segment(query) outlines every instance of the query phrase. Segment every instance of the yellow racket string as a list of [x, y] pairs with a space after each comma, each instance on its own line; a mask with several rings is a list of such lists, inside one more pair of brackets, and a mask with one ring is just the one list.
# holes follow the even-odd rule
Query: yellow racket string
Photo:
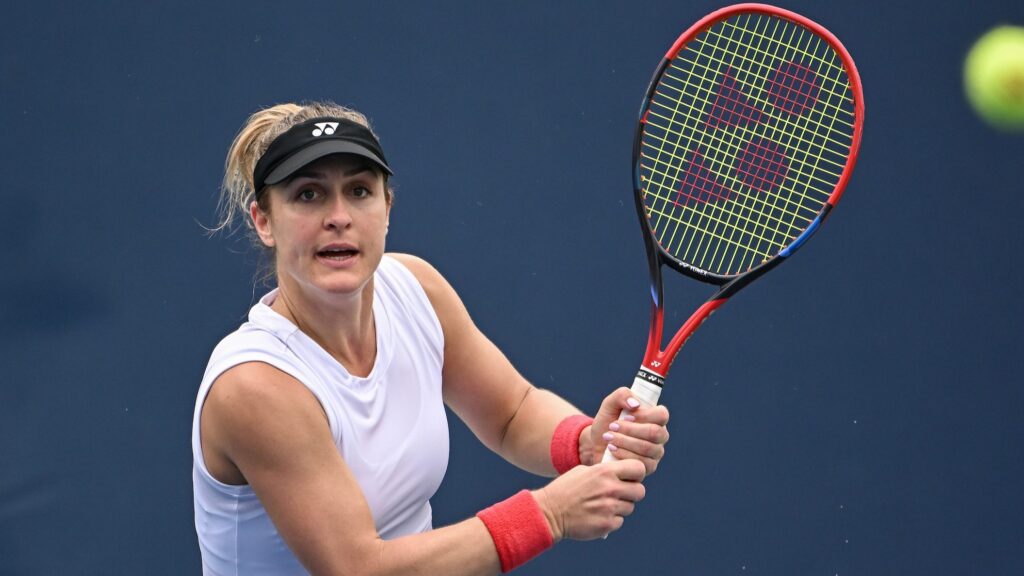
[[[801, 207], [806, 213], [801, 222], [797, 222], [796, 218], [792, 218], [785, 222], [786, 230], [780, 230], [777, 225], [773, 229], [772, 243], [767, 249], [779, 249], [803, 230], [815, 216], [807, 209], [808, 201], [806, 194], [808, 189], [819, 191], [810, 186], [810, 182], [803, 182], [805, 188], [796, 187], [793, 191], [798, 193]], [[783, 50], [783, 57], [791, 62], [795, 52], [806, 54], [812, 40], [819, 46], [821, 41], [816, 35], [808, 34], [803, 28], [790, 27], [787, 40], [784, 45], [792, 46], [793, 50], [788, 51]], [[756, 252], [750, 251], [745, 258], [736, 259], [737, 254], [734, 250], [728, 262], [724, 261], [724, 254], [717, 265], [717, 269], [731, 269], [734, 265], [744, 270], [757, 265], [760, 261]], [[773, 139], [791, 152], [804, 152], [801, 147], [792, 145], [797, 130], [791, 130], [780, 135], [772, 133]], [[759, 59], [753, 63], [762, 65], [763, 69], [769, 69], [763, 58], [767, 53], [760, 49], [766, 36], [753, 34], [758, 39], [756, 45], [740, 54], [741, 57], [748, 53], [752, 53]], [[772, 195], [770, 208], [767, 201], [763, 205], [769, 209], [761, 214], [775, 212], [778, 208], [781, 195]], [[795, 128], [806, 130], [811, 120], [811, 114], [800, 114], [799, 118], [804, 120], [802, 127], [797, 120]], [[822, 198], [810, 199], [814, 208], [819, 209], [826, 200], [831, 191], [827, 191]], [[777, 32], [781, 19], [765, 20], [773, 23], [773, 34]], [[752, 85], [757, 90], [765, 90], [765, 81]], [[791, 160], [801, 162], [801, 166], [805, 166], [806, 162], [794, 155]], [[768, 127], [766, 123], [755, 125], [755, 134], [758, 127]], [[762, 225], [767, 229], [767, 224], [762, 216]], [[799, 37], [794, 42], [794, 37], [799, 29]], [[795, 174], [799, 176], [804, 170], [798, 170]], [[828, 174], [838, 179], [839, 174]], [[804, 144], [808, 143], [802, 139], [797, 138]], [[766, 128], [758, 136], [767, 136], [763, 133]], [[787, 122], [790, 127], [794, 125]], [[788, 202], [793, 202], [791, 197]], [[738, 81], [742, 80], [737, 76]]]
[[[723, 209], [728, 202], [703, 202], [696, 214], [695, 222], [697, 230], [703, 230], [705, 234], [686, 234], [688, 228], [694, 228], [694, 222], [686, 222], [686, 227], [675, 226], [668, 238], [667, 246], [674, 247], [675, 252], [681, 252], [687, 255], [687, 260], [701, 268], [706, 268], [704, 261], [709, 251], [728, 251], [731, 247], [713, 241], [722, 237], [717, 231], [730, 224], [725, 221], [733, 214], [739, 215], [740, 211], [736, 209], [732, 214]], [[722, 162], [721, 154], [712, 158], [713, 162], [711, 167], [698, 166], [693, 180], [702, 180], [713, 185], [706, 174], [701, 174], [700, 170], [713, 172], [716, 162]], [[746, 240], [756, 240], [756, 242], [746, 242], [739, 246], [749, 252], [756, 252], [758, 246], [767, 242], [763, 237], [752, 238], [748, 235]], [[701, 83], [713, 82], [716, 78], [715, 74], [708, 75], [711, 70], [706, 67], [699, 70]], [[743, 231], [752, 231], [756, 228], [750, 220], [741, 222]], [[710, 131], [703, 131], [697, 149], [710, 138]], [[696, 165], [697, 152], [694, 152], [694, 160], [691, 164]], [[715, 49], [721, 38], [715, 38]], [[687, 246], [682, 250], [684, 238]], [[723, 92], [725, 87], [723, 78]], [[664, 84], [664, 80], [659, 85]]]
[[[723, 170], [708, 169], [714, 175], [731, 184], [740, 184], [738, 177]], [[818, 192], [822, 195], [824, 202], [832, 191], [814, 187], [807, 184], [807, 189]], [[669, 164], [657, 158], [645, 155], [655, 166], [663, 166], [671, 168]], [[669, 172], [652, 167], [650, 171], [666, 177], [670, 176]], [[724, 153], [723, 157], [730, 161], [735, 161], [737, 154]], [[796, 211], [791, 209], [783, 209], [783, 213], [792, 216], [796, 216]], [[659, 137], [653, 137], [650, 139], [663, 142], [668, 141], [668, 139]], [[642, 145], [646, 148], [650, 148], [651, 144], [643, 141]], [[794, 208], [798, 208], [802, 205], [798, 203], [792, 203]]]
[[832, 46], [799, 24], [774, 16], [741, 14], [711, 26], [685, 45], [670, 62], [652, 94], [641, 139], [640, 180], [649, 223], [662, 247], [678, 259], [715, 274], [734, 275], [753, 267], [777, 253], [805, 229], [821, 209], [840, 178], [853, 139], [853, 103], [847, 74]]
[[[738, 255], [740, 262], [757, 259], [762, 250], [767, 250], [775, 243], [785, 239], [778, 239], [778, 224], [769, 231], [768, 218], [765, 209], [768, 203], [762, 198], [762, 206], [757, 206], [756, 195], [749, 195], [740, 202], [741, 209], [736, 211], [736, 217], [729, 221], [733, 224], [728, 233], [730, 239], [738, 237], [752, 245], [745, 253], [735, 250], [712, 249], [711, 243], [707, 244], [698, 261], [701, 268], [722, 269], [717, 267], [728, 258], [729, 263], [735, 261]], [[790, 217], [784, 222], [776, 218], [776, 222], [785, 224], [786, 232], [792, 231], [794, 218]], [[741, 46], [734, 52], [737, 57], [742, 57], [752, 46]], [[740, 74], [736, 74], [732, 78], [740, 90], [743, 86]], [[749, 221], [742, 226], [738, 220], [741, 213]], [[751, 227], [750, 222], [753, 218], [757, 222]], [[719, 155], [727, 152], [718, 148]], [[733, 139], [743, 139], [734, 134]], [[746, 96], [750, 102], [751, 95]], [[737, 141], [734, 146], [740, 146]], [[751, 242], [752, 238], [758, 242]]]
[[[801, 214], [794, 211], [787, 211], [780, 209], [781, 214], [792, 216], [791, 221], [801, 220], [804, 225], [810, 224], [817, 212], [812, 212]], [[650, 185], [659, 187], [661, 192], [666, 193], [658, 198], [664, 200], [670, 198], [670, 194], [677, 192], [674, 188], [667, 187], [662, 183], [655, 182], [652, 180]], [[777, 223], [782, 223], [786, 221], [781, 216], [773, 216], [769, 214], [764, 218]], [[651, 168], [651, 173], [664, 177], [669, 177], [668, 171], [658, 170]], [[802, 205], [786, 201], [798, 209], [803, 208]], [[680, 210], [692, 210], [694, 209], [684, 206], [679, 206]], [[727, 177], [730, 181], [738, 183], [732, 175]], [[765, 202], [765, 201], [754, 198], [752, 202]], [[752, 222], [748, 221], [747, 224], [756, 224], [760, 222]], [[679, 220], [676, 224], [682, 224], [684, 220]], [[716, 176], [719, 172], [709, 171]], [[655, 164], [660, 164], [660, 162], [655, 162]], [[668, 200], [670, 204], [673, 201]]]
[[[679, 221], [683, 226], [677, 225], [672, 227], [671, 235], [666, 228], [658, 240], [670, 246], [675, 246], [674, 253], [679, 253], [683, 247], [683, 240], [686, 239], [686, 247], [681, 252], [689, 255], [688, 261], [699, 266], [697, 256], [702, 246], [706, 245], [710, 246], [718, 236], [715, 231], [722, 222], [721, 218], [723, 211], [714, 207], [708, 211], [709, 201], [699, 205], [701, 210], [693, 209], [690, 215], [693, 221]], [[704, 132], [693, 152], [691, 166], [695, 168], [693, 175], [694, 183], [701, 181], [712, 184], [705, 172], [712, 170], [715, 162], [721, 162], [720, 158], [711, 158], [711, 167], [705, 167], [703, 161], [698, 167], [698, 159], [704, 157], [700, 152], [701, 145], [708, 133]], [[675, 121], [674, 114], [665, 130], [670, 134], [672, 125]], [[707, 82], [706, 70], [700, 70], [701, 82]], [[688, 229], [705, 231], [703, 235], [697, 234], [687, 234]], [[681, 102], [675, 104], [675, 110], [678, 112]], [[677, 142], [673, 149], [678, 150], [680, 146]], [[677, 178], [673, 178], [670, 182], [674, 185]], [[730, 248], [719, 243], [724, 250]], [[687, 182], [680, 182], [681, 186], [686, 186]], [[685, 160], [679, 158], [680, 166]], [[707, 192], [717, 191], [713, 188]], [[743, 249], [751, 249], [743, 245]], [[687, 110], [692, 112], [692, 106]], [[689, 73], [693, 74], [692, 68]], [[673, 203], [678, 205], [678, 201]], [[674, 222], [670, 218], [669, 222]], [[678, 234], [678, 243], [676, 240]]]
[[[771, 41], [776, 44], [778, 50], [793, 50], [796, 55], [806, 56], [810, 60], [819, 62], [824, 66], [828, 67], [836, 74], [841, 74], [845, 76], [845, 70], [841, 67], [840, 60], [836, 60], [828, 62], [820, 58], [815, 58], [812, 54], [780, 42], [776, 39], [758, 34], [753, 34], [754, 37]], [[848, 114], [851, 120], [845, 124], [851, 129], [853, 128], [853, 114], [852, 110], [845, 110], [838, 106], [827, 106], [832, 108], [832, 115], [843, 114]], [[756, 55], [769, 57], [769, 58], [777, 56], [777, 52], [770, 52], [766, 50], [761, 50], [755, 49], [751, 51]], [[843, 93], [838, 93], [831, 90], [823, 90], [833, 96], [843, 98], [847, 95]], [[754, 64], [760, 64], [760, 62], [743, 57], [738, 57], [737, 60], [745, 60]], [[721, 36], [711, 31], [708, 35], [717, 36]], [[724, 38], [733, 42], [736, 41], [726, 38]], [[749, 44], [744, 47], [750, 48]], [[833, 80], [834, 78], [825, 77]]]
[[[709, 105], [713, 103], [706, 98], [698, 96], [691, 95], [673, 86], [667, 85], [661, 85], [659, 95], [664, 96], [667, 100], [677, 99], [682, 102], [689, 99], [696, 104], [700, 104]], [[797, 136], [793, 134], [787, 134], [794, 137], [800, 142], [809, 146], [815, 144], [806, 140], [801, 136]], [[830, 137], [828, 141], [839, 146], [849, 146], [849, 142], [841, 142], [833, 140]], [[666, 89], [676, 91], [679, 96], [672, 97], [662, 91]], [[786, 127], [793, 127], [792, 123], [783, 119], [779, 123]], [[844, 167], [844, 164], [835, 163], [834, 168], [841, 172]], [[752, 98], [751, 100], [765, 105], [763, 100]], [[818, 123], [820, 128], [825, 128], [824, 124]], [[740, 129], [745, 129], [745, 127], [737, 127]], [[832, 175], [838, 176], [838, 174], [833, 173]], [[828, 119], [832, 121], [835, 117]], [[659, 101], [658, 105], [662, 105]], [[773, 126], [769, 128], [775, 129]], [[713, 135], [712, 138], [717, 138]], [[693, 88], [700, 88], [695, 86]]]

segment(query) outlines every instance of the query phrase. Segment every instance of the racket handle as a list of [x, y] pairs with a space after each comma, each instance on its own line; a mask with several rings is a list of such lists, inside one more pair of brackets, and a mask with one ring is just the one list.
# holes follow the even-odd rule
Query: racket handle
[[[644, 375], [648, 370], [641, 369], [630, 389], [634, 397], [644, 406], [648, 407], [656, 405], [662, 391], [662, 387], [649, 381]], [[602, 462], [609, 462], [615, 459], [610, 450], [607, 447], [602, 458]], [[624, 409], [620, 414], [619, 419], [621, 419], [622, 415], [628, 413]]]

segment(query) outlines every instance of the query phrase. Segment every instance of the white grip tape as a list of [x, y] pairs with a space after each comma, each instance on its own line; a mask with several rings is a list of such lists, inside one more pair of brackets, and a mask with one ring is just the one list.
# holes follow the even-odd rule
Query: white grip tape
[[632, 386], [631, 391], [638, 400], [646, 407], [657, 405], [660, 395], [662, 391], [662, 387], [652, 383], [638, 376], [636, 377]]
[[[648, 407], [656, 405], [660, 397], [662, 391], [661, 387], [648, 381], [642, 377], [638, 375], [630, 389], [634, 397], [644, 406]], [[615, 460], [610, 450], [607, 447], [602, 458], [602, 462], [609, 462]], [[619, 419], [621, 420], [623, 414], [629, 413], [624, 409], [620, 414]]]

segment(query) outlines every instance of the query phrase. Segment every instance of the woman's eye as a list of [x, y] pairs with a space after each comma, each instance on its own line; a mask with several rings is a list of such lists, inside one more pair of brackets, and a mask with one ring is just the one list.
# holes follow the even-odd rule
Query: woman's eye
[[316, 191], [312, 189], [303, 189], [298, 193], [298, 197], [300, 200], [309, 201], [315, 199], [317, 196]]
[[357, 198], [364, 198], [370, 196], [372, 192], [368, 188], [360, 186], [353, 190], [353, 195]]

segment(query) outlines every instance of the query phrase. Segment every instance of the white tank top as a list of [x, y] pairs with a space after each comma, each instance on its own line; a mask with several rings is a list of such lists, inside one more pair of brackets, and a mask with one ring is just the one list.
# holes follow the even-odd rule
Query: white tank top
[[278, 291], [268, 293], [251, 309], [248, 322], [222, 340], [214, 350], [198, 392], [192, 434], [195, 521], [205, 575], [285, 575], [307, 573], [284, 542], [252, 489], [248, 485], [234, 486], [219, 482], [208, 473], [203, 456], [200, 439], [200, 417], [204, 400], [217, 377], [231, 367], [247, 362], [264, 362], [289, 374], [308, 387], [324, 408], [336, 446], [359, 483], [381, 537], [387, 539], [431, 530], [431, 509], [429, 500], [438, 488], [446, 470], [449, 452], [448, 430], [442, 395], [443, 336], [439, 321], [423, 289], [412, 273], [396, 260], [385, 256], [375, 274], [373, 307], [377, 341], [377, 357], [371, 373], [365, 378], [350, 375], [343, 366], [289, 321], [270, 308]]

